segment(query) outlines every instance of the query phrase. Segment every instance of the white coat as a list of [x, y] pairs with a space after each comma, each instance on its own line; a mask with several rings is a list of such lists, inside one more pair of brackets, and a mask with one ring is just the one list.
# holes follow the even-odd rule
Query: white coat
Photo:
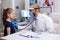
[[50, 33], [54, 32], [54, 24], [52, 19], [48, 16], [44, 14], [39, 13], [39, 15], [35, 18], [38, 20], [33, 21], [30, 27], [26, 28], [29, 30], [32, 30], [32, 28], [34, 32], [50, 32]]

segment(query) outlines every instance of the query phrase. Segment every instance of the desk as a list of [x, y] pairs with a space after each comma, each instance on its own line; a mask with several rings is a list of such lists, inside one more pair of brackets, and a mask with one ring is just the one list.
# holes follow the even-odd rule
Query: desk
[[[27, 38], [27, 37], [20, 36], [19, 34], [22, 34], [22, 35], [33, 35], [34, 36], [34, 35], [36, 36], [35, 34], [38, 34], [34, 32], [28, 31], [27, 30], [24, 30], [4, 37], [2, 37], [2, 39], [6, 39], [6, 40], [60, 40], [60, 35], [59, 34], [50, 34], [50, 33], [43, 32], [43, 33], [41, 32], [41, 34], [37, 35], [37, 37], [39, 37], [39, 38]], [[40, 36], [40, 37], [39, 37]]]

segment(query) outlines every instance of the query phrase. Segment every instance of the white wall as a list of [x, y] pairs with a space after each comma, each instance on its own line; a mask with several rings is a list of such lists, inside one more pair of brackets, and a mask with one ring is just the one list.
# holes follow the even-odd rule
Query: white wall
[[28, 9], [29, 7], [29, 0], [26, 1], [26, 0], [25, 1], [25, 9]]
[[14, 8], [13, 5], [13, 0], [2, 0], [2, 7], [3, 9], [8, 8]]
[[[51, 11], [56, 12], [60, 12], [60, 7], [59, 3], [60, 5], [60, 0], [53, 0], [53, 9], [52, 7], [53, 10]], [[41, 0], [41, 1], [43, 4], [44, 0]], [[41, 5], [41, 4], [37, 3], [40, 5]], [[40, 0], [37, 1], [39, 2]]]
[[[20, 17], [21, 10], [25, 9], [25, 4], [24, 0], [18, 0], [20, 1], [14, 0], [14, 4], [15, 14], [17, 18], [21, 18]], [[20, 9], [16, 9], [17, 5], [19, 8]]]
[[55, 4], [54, 2], [55, 6], [55, 10], [54, 8], [55, 12], [60, 12], [60, 0], [54, 0]]

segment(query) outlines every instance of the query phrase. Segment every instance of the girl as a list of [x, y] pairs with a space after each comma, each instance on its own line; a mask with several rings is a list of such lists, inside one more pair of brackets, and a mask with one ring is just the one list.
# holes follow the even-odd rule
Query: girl
[[14, 25], [12, 24], [13, 14], [13, 9], [9, 8], [5, 9], [3, 11], [3, 18], [1, 19], [3, 19], [4, 31], [4, 36], [11, 35], [9, 34], [15, 33]]

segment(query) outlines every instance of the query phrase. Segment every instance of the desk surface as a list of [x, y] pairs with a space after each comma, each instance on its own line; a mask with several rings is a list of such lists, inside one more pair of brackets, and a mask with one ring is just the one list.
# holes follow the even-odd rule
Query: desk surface
[[[27, 30], [25, 30], [4, 37], [2, 37], [2, 39], [6, 39], [6, 40], [60, 40], [60, 35], [59, 34], [50, 34], [50, 33], [46, 33], [45, 32], [43, 33], [41, 32], [41, 33], [35, 33], [35, 32], [27, 31]], [[40, 38], [28, 38], [28, 37], [21, 36], [21, 35], [25, 35], [26, 36], [26, 35], [32, 35], [32, 36], [36, 36]], [[20, 34], [22, 34], [20, 35]], [[38, 34], [38, 35], [37, 35]]]

